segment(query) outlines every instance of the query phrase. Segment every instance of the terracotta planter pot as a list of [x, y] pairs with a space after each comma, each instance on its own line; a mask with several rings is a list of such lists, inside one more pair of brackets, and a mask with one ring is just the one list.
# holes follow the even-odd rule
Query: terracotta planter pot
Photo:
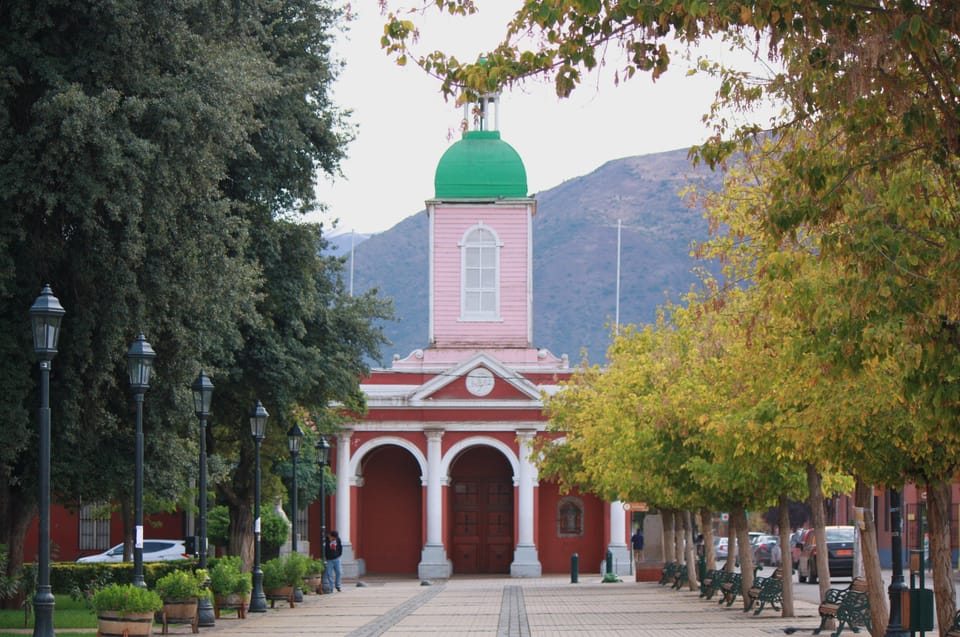
[[103, 610], [98, 612], [98, 635], [105, 637], [122, 637], [126, 635], [130, 637], [152, 635], [152, 629], [154, 617], [154, 613], [150, 612], [144, 613], [126, 613], [123, 617], [119, 612]]

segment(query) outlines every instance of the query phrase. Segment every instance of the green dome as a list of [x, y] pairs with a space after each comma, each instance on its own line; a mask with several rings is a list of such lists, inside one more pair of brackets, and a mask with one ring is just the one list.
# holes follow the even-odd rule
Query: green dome
[[458, 199], [516, 197], [527, 197], [526, 171], [519, 155], [510, 145], [500, 139], [500, 131], [465, 131], [462, 139], [451, 146], [441, 158], [435, 173], [435, 199]]

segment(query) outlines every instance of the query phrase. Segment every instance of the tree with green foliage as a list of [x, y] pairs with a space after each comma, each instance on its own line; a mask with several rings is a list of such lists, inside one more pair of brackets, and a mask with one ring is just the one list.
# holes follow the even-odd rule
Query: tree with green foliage
[[125, 352], [138, 333], [144, 333], [158, 354], [144, 409], [146, 511], [193, 507], [190, 479], [196, 475], [196, 422], [188, 388], [202, 365], [215, 379], [215, 406], [210, 435], [212, 478], [226, 480], [231, 468], [250, 474], [249, 437], [236, 443], [252, 397], [262, 397], [279, 415], [298, 401], [319, 408], [334, 400], [355, 404], [364, 360], [385, 341], [377, 321], [390, 316], [389, 306], [372, 293], [353, 299], [342, 290], [342, 262], [319, 254], [325, 247], [320, 226], [295, 223], [295, 215], [318, 207], [312, 187], [317, 171], [334, 174], [353, 133], [344, 113], [333, 104], [328, 93], [339, 67], [330, 54], [330, 40], [343, 23], [343, 13], [326, 1], [300, 0], [229, 5], [202, 0], [174, 3], [84, 1], [69, 3], [45, 1], [0, 4], [0, 331], [6, 443], [0, 451], [0, 542], [10, 545], [9, 572], [20, 568], [24, 534], [36, 511], [37, 450], [34, 411], [39, 400], [26, 311], [44, 283], [50, 284], [67, 312], [51, 380], [54, 498], [63, 504], [108, 501], [120, 507], [128, 543], [133, 539], [133, 408], [125, 372]]
[[[699, 69], [718, 74], [717, 108], [712, 114], [718, 135], [696, 151], [697, 158], [722, 166], [735, 151], [754, 148], [756, 124], [733, 130], [721, 113], [731, 107], [747, 109], [770, 97], [785, 106], [769, 125], [777, 138], [789, 140], [768, 158], [782, 168], [765, 186], [768, 200], [761, 220], [774, 241], [812, 232], [821, 237], [819, 258], [831, 275], [822, 287], [809, 280], [784, 301], [807, 313], [804, 338], [796, 340], [831, 370], [848, 369], [854, 383], [878, 380], [877, 373], [893, 371], [895, 405], [889, 409], [858, 397], [847, 404], [866, 408], [841, 431], [846, 448], [854, 449], [867, 428], [882, 422], [886, 444], [862, 470], [882, 485], [897, 486], [910, 479], [929, 486], [938, 623], [950, 623], [956, 598], [950, 565], [947, 483], [957, 473], [960, 446], [956, 424], [960, 414], [957, 324], [960, 320], [957, 171], [960, 154], [960, 93], [956, 88], [960, 23], [952, 3], [783, 0], [771, 2], [685, 2], [618, 0], [611, 2], [521, 3], [501, 42], [485, 54], [482, 62], [464, 63], [438, 52], [418, 56], [409, 49], [417, 27], [398, 13], [389, 14], [382, 45], [404, 62], [412, 59], [441, 78], [446, 93], [484, 93], [538, 74], [554, 78], [559, 95], [569, 95], [587, 71], [603, 62], [605, 51], [620, 49], [627, 55], [617, 80], [648, 70], [655, 78], [671, 67], [669, 44], [720, 36], [739, 48], [765, 49], [772, 64], [768, 78], [702, 61]], [[474, 11], [469, 0], [432, 2], [450, 13]], [[818, 419], [808, 408], [805, 418]]]

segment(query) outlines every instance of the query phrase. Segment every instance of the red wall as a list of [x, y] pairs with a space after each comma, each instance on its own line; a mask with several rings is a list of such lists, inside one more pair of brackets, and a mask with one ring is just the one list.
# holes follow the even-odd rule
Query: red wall
[[[539, 521], [537, 545], [543, 574], [570, 573], [571, 555], [575, 553], [579, 556], [580, 572], [596, 572], [605, 556], [607, 538], [604, 534], [605, 505], [594, 496], [581, 494], [575, 491], [561, 496], [556, 483], [541, 481], [539, 488]], [[582, 499], [584, 506], [584, 535], [577, 537], [558, 537], [557, 528], [557, 507], [560, 499], [566, 495], [572, 495]]]

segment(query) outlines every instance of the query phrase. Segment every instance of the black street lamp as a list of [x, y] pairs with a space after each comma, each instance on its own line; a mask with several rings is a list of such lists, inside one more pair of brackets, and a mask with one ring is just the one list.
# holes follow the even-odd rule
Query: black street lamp
[[891, 540], [892, 562], [892, 578], [889, 590], [890, 613], [885, 637], [908, 637], [909, 633], [902, 625], [902, 599], [907, 587], [904, 581], [903, 572], [902, 547], [901, 528], [902, 530], [901, 499], [899, 491], [894, 488], [890, 488], [890, 497]]
[[325, 485], [325, 468], [328, 464], [330, 451], [330, 447], [329, 443], [323, 435], [320, 435], [315, 446], [317, 453], [317, 460], [320, 476], [320, 542], [321, 548], [320, 555], [324, 570], [320, 591], [327, 593], [332, 592], [332, 586], [328, 591], [327, 584], [327, 579], [325, 553], [326, 543], [326, 513], [325, 506], [326, 502]]
[[131, 345], [127, 353], [129, 383], [135, 397], [136, 405], [136, 443], [135, 472], [135, 532], [133, 585], [146, 588], [143, 572], [143, 462], [144, 444], [142, 424], [144, 394], [148, 388], [154, 359], [156, 354], [141, 332]]
[[297, 477], [297, 459], [299, 455], [304, 434], [296, 422], [287, 433], [288, 441], [288, 448], [292, 461], [292, 473], [291, 518], [292, 526], [291, 549], [295, 554], [298, 550], [297, 542], [298, 536], [298, 510]]
[[34, 352], [39, 360], [41, 376], [41, 404], [40, 408], [38, 500], [39, 507], [38, 584], [33, 603], [35, 616], [34, 637], [54, 637], [53, 615], [55, 602], [50, 583], [50, 468], [51, 424], [49, 402], [49, 377], [53, 359], [56, 354], [61, 322], [65, 312], [59, 301], [53, 294], [49, 285], [45, 285], [29, 310], [32, 327]]
[[[199, 523], [197, 547], [199, 554], [199, 569], [207, 569], [207, 464], [206, 441], [206, 422], [210, 412], [214, 386], [211, 380], [202, 370], [191, 386], [196, 414], [199, 420], [200, 430], [199, 489]], [[215, 625], [215, 617], [214, 610], [208, 596], [202, 596], [198, 604], [198, 626], [208, 627]]]
[[[293, 553], [297, 553], [298, 527], [297, 466], [297, 460], [301, 447], [303, 436], [304, 435], [298, 424], [294, 423], [293, 427], [287, 432], [288, 442], [288, 449], [290, 453], [292, 461], [292, 483], [291, 506], [291, 522], [292, 526], [291, 543], [291, 549]], [[295, 601], [302, 601], [302, 592], [298, 586], [294, 593]]]
[[250, 417], [251, 434], [254, 440], [256, 449], [255, 460], [255, 479], [254, 562], [252, 577], [253, 589], [249, 608], [249, 612], [267, 612], [267, 606], [266, 599], [263, 588], [263, 573], [261, 569], [261, 530], [260, 507], [261, 476], [260, 465], [260, 455], [261, 443], [265, 437], [267, 420], [269, 415], [259, 399]]

